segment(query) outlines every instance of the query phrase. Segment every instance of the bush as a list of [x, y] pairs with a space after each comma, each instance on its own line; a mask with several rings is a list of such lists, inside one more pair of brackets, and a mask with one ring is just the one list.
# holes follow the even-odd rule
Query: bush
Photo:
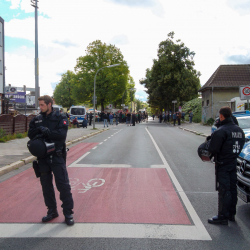
[[184, 104], [182, 108], [182, 111], [186, 113], [185, 118], [185, 120], [189, 120], [189, 111], [193, 111], [193, 122], [198, 123], [200, 123], [202, 119], [202, 102], [201, 98], [196, 98], [194, 99], [189, 101]]
[[205, 124], [206, 125], [212, 126], [213, 125], [215, 120], [213, 118], [209, 118]]
[[6, 136], [6, 132], [4, 136], [0, 137], [0, 142], [5, 142], [19, 138], [23, 138], [27, 137], [27, 132], [23, 133], [13, 134], [7, 134]]
[[6, 134], [6, 133], [1, 127], [0, 129], [0, 138], [3, 138]]

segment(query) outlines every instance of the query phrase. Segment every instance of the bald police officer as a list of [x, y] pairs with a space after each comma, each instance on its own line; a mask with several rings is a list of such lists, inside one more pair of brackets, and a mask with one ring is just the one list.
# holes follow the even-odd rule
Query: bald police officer
[[57, 207], [54, 189], [52, 181], [54, 174], [55, 181], [57, 188], [60, 193], [60, 198], [62, 202], [63, 213], [65, 217], [65, 221], [67, 225], [74, 225], [73, 215], [73, 200], [67, 171], [66, 167], [66, 163], [64, 155], [65, 151], [65, 144], [68, 128], [68, 120], [66, 116], [58, 111], [54, 111], [52, 105], [54, 100], [49, 96], [45, 95], [38, 98], [39, 102], [39, 106], [41, 111], [39, 115], [32, 119], [30, 123], [28, 135], [31, 140], [38, 135], [42, 135], [42, 137], [55, 143], [55, 154], [46, 156], [43, 158], [38, 158], [38, 163], [39, 171], [41, 174], [40, 181], [42, 188], [45, 204], [48, 210], [47, 215], [42, 218], [42, 222], [47, 222], [59, 216], [57, 209]]
[[211, 224], [217, 224], [228, 225], [228, 220], [235, 221], [236, 208], [237, 200], [237, 174], [236, 172], [237, 158], [241, 151], [244, 145], [245, 141], [245, 137], [244, 133], [241, 128], [234, 123], [232, 119], [232, 110], [228, 107], [222, 107], [219, 112], [220, 124], [219, 128], [212, 134], [211, 140], [208, 149], [215, 157], [215, 165], [216, 169], [217, 181], [219, 185], [218, 190], [218, 199], [218, 215], [215, 216], [207, 220]]

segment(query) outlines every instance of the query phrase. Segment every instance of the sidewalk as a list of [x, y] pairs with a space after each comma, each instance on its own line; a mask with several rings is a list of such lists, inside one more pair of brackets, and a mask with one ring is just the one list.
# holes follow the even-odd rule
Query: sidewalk
[[[27, 137], [25, 138], [12, 140], [5, 143], [0, 143], [0, 175], [9, 172], [9, 167], [5, 166], [10, 164], [10, 168], [13, 169], [17, 168], [30, 162], [33, 161], [33, 157], [30, 153], [27, 148], [27, 143], [30, 139]], [[66, 140], [67, 146], [73, 143], [78, 141], [79, 138], [84, 139], [85, 139], [84, 136], [88, 137], [107, 130], [108, 129], [103, 127], [103, 123], [100, 122], [95, 124], [96, 129], [98, 130], [92, 130], [93, 126], [88, 126], [88, 128], [76, 128], [68, 130], [68, 132]], [[1, 174], [1, 169], [3, 172], [3, 168], [7, 170], [2, 173]], [[15, 163], [15, 167], [11, 165]]]
[[182, 122], [180, 126], [177, 125], [179, 129], [182, 129], [186, 131], [191, 132], [198, 135], [206, 137], [210, 135], [211, 135], [211, 126], [206, 126], [199, 123], [192, 123], [184, 122], [183, 124]]

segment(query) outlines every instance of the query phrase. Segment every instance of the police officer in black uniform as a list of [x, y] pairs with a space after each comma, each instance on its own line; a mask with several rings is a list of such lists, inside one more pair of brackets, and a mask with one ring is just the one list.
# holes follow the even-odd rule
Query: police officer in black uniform
[[208, 150], [210, 152], [214, 155], [215, 159], [216, 175], [217, 181], [219, 185], [218, 190], [218, 215], [215, 216], [207, 220], [211, 224], [219, 224], [228, 225], [228, 220], [235, 221], [236, 208], [237, 200], [237, 174], [236, 172], [237, 158], [241, 151], [244, 145], [245, 141], [245, 137], [244, 133], [241, 128], [236, 125], [233, 121], [232, 116], [232, 110], [228, 107], [222, 107], [219, 112], [220, 126], [212, 135]]
[[59, 216], [58, 213], [54, 189], [52, 181], [54, 174], [55, 181], [57, 188], [60, 193], [60, 198], [62, 202], [63, 213], [65, 217], [65, 222], [69, 225], [74, 225], [73, 214], [73, 200], [68, 175], [66, 168], [66, 159], [64, 156], [66, 147], [65, 142], [68, 129], [68, 120], [65, 114], [61, 114], [57, 111], [53, 111], [52, 105], [54, 100], [49, 96], [45, 95], [38, 98], [39, 102], [39, 106], [41, 111], [39, 115], [32, 119], [30, 123], [28, 135], [30, 139], [34, 139], [37, 135], [41, 135], [45, 138], [55, 143], [55, 153], [44, 157], [45, 158], [38, 158], [38, 163], [39, 171], [41, 174], [40, 180], [42, 188], [45, 204], [48, 209], [47, 215], [42, 218], [42, 222], [47, 222]]

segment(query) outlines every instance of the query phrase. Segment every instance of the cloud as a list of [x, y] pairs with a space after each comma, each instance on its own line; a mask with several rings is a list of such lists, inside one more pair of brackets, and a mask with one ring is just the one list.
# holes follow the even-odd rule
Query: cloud
[[10, 1], [11, 3], [11, 7], [9, 8], [14, 9], [15, 9], [19, 8], [21, 0], [10, 0], [6, 0], [9, 2]]
[[229, 63], [242, 64], [250, 64], [250, 53], [246, 55], [234, 55], [228, 56], [226, 57], [226, 61], [231, 62]]
[[57, 41], [59, 40], [52, 41], [53, 43], [61, 45], [67, 48], [70, 47], [78, 47], [78, 45], [74, 43], [67, 39], [63, 41]]
[[151, 7], [155, 5], [157, 1], [158, 0], [109, 0], [109, 1], [114, 3], [119, 4], [135, 7]]
[[125, 35], [118, 35], [114, 37], [113, 37], [110, 42], [111, 44], [118, 45], [125, 45], [129, 44], [129, 40], [127, 36]]
[[153, 14], [157, 15], [155, 16], [163, 17], [164, 15], [164, 10], [163, 5], [158, 1], [160, 0], [107, 0], [105, 1], [111, 2], [117, 4], [124, 5], [129, 7], [146, 8], [150, 8]]
[[249, 15], [250, 13], [250, 0], [227, 0], [227, 5], [228, 3], [229, 7], [238, 12], [242, 15]]

